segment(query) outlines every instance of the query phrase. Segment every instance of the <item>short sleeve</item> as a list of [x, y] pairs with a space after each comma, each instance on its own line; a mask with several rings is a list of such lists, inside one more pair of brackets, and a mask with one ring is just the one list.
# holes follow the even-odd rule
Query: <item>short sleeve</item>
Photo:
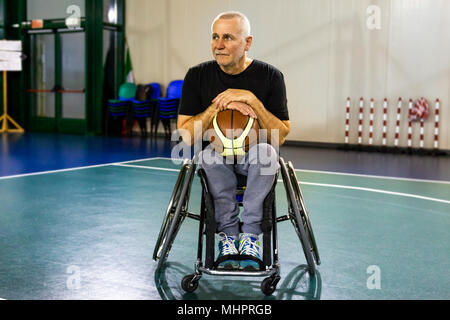
[[200, 95], [198, 89], [200, 85], [198, 77], [192, 68], [188, 70], [188, 71], [184, 79], [183, 83], [181, 99], [178, 113], [182, 115], [194, 116], [201, 112], [201, 102]]
[[287, 104], [286, 89], [284, 78], [283, 74], [278, 70], [274, 72], [271, 78], [271, 82], [269, 86], [270, 88], [270, 93], [267, 102], [266, 108], [275, 116], [279, 119], [283, 121], [289, 120], [289, 116]]

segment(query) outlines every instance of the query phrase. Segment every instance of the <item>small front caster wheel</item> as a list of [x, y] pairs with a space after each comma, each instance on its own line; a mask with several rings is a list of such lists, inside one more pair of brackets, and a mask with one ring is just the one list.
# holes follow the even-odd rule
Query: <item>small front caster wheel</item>
[[263, 280], [261, 284], [261, 291], [267, 296], [272, 295], [275, 290], [276, 290], [276, 286], [278, 282], [279, 281], [277, 281], [271, 277], [268, 277]]
[[190, 293], [194, 292], [198, 287], [198, 280], [194, 280], [195, 276], [195, 274], [190, 274], [192, 275], [187, 275], [182, 279], [181, 284], [182, 289], [187, 292]]

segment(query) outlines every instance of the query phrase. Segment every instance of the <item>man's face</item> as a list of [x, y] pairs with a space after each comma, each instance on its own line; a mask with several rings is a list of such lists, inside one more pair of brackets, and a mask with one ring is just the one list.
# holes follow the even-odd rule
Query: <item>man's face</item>
[[227, 67], [232, 67], [245, 60], [245, 53], [250, 48], [251, 42], [251, 37], [244, 38], [241, 33], [241, 22], [239, 18], [235, 18], [231, 19], [219, 19], [214, 23], [211, 44], [212, 52], [215, 59], [220, 66]]

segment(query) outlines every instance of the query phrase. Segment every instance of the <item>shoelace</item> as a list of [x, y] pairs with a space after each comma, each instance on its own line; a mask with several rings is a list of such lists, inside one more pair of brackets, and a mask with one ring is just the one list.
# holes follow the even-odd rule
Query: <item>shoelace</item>
[[253, 242], [250, 237], [248, 237], [242, 242], [241, 242], [239, 250], [241, 254], [250, 255], [259, 258], [260, 256], [259, 251], [259, 247], [256, 242], [257, 241]]
[[223, 255], [229, 255], [236, 254], [238, 253], [234, 243], [234, 239], [232, 237], [228, 237], [225, 233], [222, 232], [218, 234], [221, 238], [221, 242], [223, 243], [222, 251]]

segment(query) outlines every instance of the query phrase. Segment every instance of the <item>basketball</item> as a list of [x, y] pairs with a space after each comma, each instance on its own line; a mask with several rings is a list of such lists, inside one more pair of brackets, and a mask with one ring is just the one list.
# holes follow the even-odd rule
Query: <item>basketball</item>
[[209, 140], [211, 145], [215, 151], [223, 156], [244, 156], [252, 146], [258, 142], [259, 138], [259, 124], [257, 120], [245, 115], [238, 111], [234, 110], [225, 110], [218, 113], [213, 119], [208, 129], [209, 135]]

